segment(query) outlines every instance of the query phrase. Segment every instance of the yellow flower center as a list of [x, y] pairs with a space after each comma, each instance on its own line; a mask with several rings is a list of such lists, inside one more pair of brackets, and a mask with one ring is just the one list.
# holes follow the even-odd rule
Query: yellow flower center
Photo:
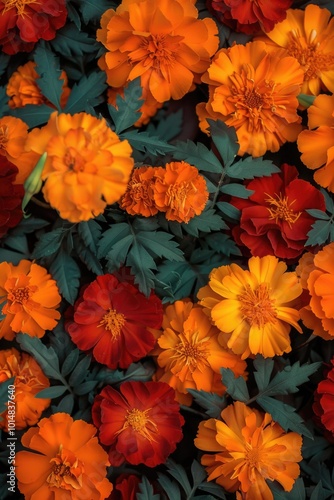
[[295, 30], [290, 31], [290, 40], [287, 46], [287, 50], [289, 55], [296, 58], [303, 68], [305, 73], [304, 80], [308, 81], [319, 76], [321, 72], [329, 70], [334, 64], [334, 56], [331, 54], [325, 54], [319, 48], [320, 44], [316, 41], [317, 35], [316, 30], [312, 30], [309, 36], [308, 42], [305, 38], [299, 36]]
[[2, 15], [6, 13], [8, 11], [14, 8], [16, 8], [17, 12], [17, 15], [24, 17], [24, 15], [28, 15], [25, 11], [25, 6], [34, 3], [39, 3], [39, 1], [37, 0], [1, 0], [3, 1], [1, 2], [5, 4], [5, 6], [2, 12]]
[[145, 438], [151, 441], [155, 441], [154, 437], [152, 436], [152, 432], [157, 432], [158, 428], [154, 421], [148, 417], [148, 414], [151, 409], [152, 408], [142, 411], [136, 408], [135, 408], [130, 411], [127, 411], [126, 420], [123, 427], [119, 432], [123, 431], [123, 430], [129, 426], [133, 427], [133, 430], [137, 432]]
[[268, 323], [275, 323], [277, 315], [274, 305], [274, 301], [270, 297], [269, 288], [266, 283], [261, 283], [256, 290], [252, 290], [249, 284], [244, 292], [239, 297], [241, 314], [250, 324], [258, 327], [262, 327]]
[[129, 59], [131, 63], [136, 63], [140, 61], [144, 61], [144, 66], [151, 67], [155, 69], [159, 69], [161, 65], [165, 67], [173, 64], [175, 60], [175, 54], [177, 53], [180, 41], [184, 37], [178, 36], [173, 36], [166, 34], [157, 34], [155, 35], [148, 33], [141, 37], [141, 43], [139, 48], [129, 53]]
[[284, 197], [281, 193], [276, 195], [277, 199], [265, 193], [268, 197], [265, 201], [270, 204], [270, 209], [268, 206], [267, 208], [269, 212], [269, 219], [274, 220], [277, 224], [279, 220], [286, 221], [290, 227], [298, 220], [302, 213], [303, 212], [294, 212], [291, 206], [295, 203], [296, 199], [290, 202], [287, 197]]
[[103, 316], [101, 322], [100, 320], [99, 326], [103, 326], [107, 330], [111, 332], [112, 340], [116, 340], [119, 336], [121, 332], [122, 328], [126, 321], [124, 314], [120, 313], [113, 309], [109, 309], [107, 313]]
[[185, 364], [189, 368], [190, 372], [194, 372], [198, 367], [201, 362], [208, 366], [207, 356], [209, 355], [209, 350], [207, 349], [208, 343], [208, 337], [205, 338], [198, 341], [196, 338], [198, 336], [194, 333], [193, 338], [195, 343], [191, 343], [182, 335], [180, 335], [180, 342], [176, 345], [174, 349], [175, 353], [171, 358], [175, 360], [175, 364], [178, 362], [181, 371]]
[[55, 458], [51, 459], [49, 463], [53, 464], [51, 472], [46, 480], [50, 487], [61, 488], [68, 490], [72, 488], [77, 490], [82, 487], [82, 478], [83, 468], [74, 453], [68, 450], [64, 449], [62, 445], [60, 445], [59, 451]]
[[5, 125], [1, 125], [3, 126], [0, 126], [0, 150], [6, 151], [7, 147], [8, 139], [9, 128]]

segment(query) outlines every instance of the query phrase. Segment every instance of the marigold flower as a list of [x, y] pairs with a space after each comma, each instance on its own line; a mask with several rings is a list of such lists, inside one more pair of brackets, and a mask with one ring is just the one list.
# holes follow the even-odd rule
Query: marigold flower
[[18, 170], [16, 166], [9, 161], [8, 161], [6, 157], [0, 156], [0, 238], [6, 235], [9, 229], [14, 227], [19, 223], [22, 218], [22, 214], [21, 205], [24, 194], [24, 190], [22, 185], [14, 185], [15, 180]]
[[149, 467], [154, 467], [165, 462], [170, 454], [176, 449], [176, 445], [183, 437], [181, 428], [185, 421], [181, 415], [179, 405], [175, 400], [175, 392], [169, 385], [161, 382], [153, 382], [130, 381], [121, 383], [119, 392], [109, 386], [105, 387], [100, 394], [95, 397], [92, 412], [93, 422], [99, 430], [99, 438], [101, 443], [109, 448], [109, 458], [111, 465], [117, 466], [126, 461], [134, 465], [143, 464]]
[[[19, 66], [9, 79], [6, 89], [6, 93], [10, 98], [8, 102], [9, 107], [13, 109], [23, 107], [29, 104], [37, 105], [46, 104], [53, 106], [42, 94], [37, 81], [39, 76], [35, 68], [37, 64], [33, 61], [28, 61], [25, 65]], [[60, 99], [60, 103], [63, 108], [65, 106], [70, 93], [70, 90], [67, 84], [67, 74], [63, 71], [58, 79], [63, 80], [63, 91]]]
[[169, 220], [174, 220], [178, 222], [187, 222], [196, 215], [201, 214], [205, 207], [209, 195], [204, 177], [200, 175], [197, 168], [185, 162], [175, 162], [167, 163], [164, 169], [156, 170], [156, 180], [153, 186], [154, 192], [154, 200], [157, 208], [162, 212], [166, 212], [166, 218]]
[[209, 277], [209, 284], [199, 290], [198, 295], [201, 305], [205, 307], [213, 322], [221, 331], [219, 339], [221, 343], [229, 348], [244, 359], [251, 355], [261, 354], [265, 357], [270, 357], [291, 351], [289, 333], [292, 326], [301, 332], [301, 328], [298, 324], [299, 314], [294, 307], [294, 300], [301, 295], [302, 289], [295, 272], [286, 272], [287, 265], [273, 256], [251, 257], [248, 262], [249, 270], [245, 270], [236, 264], [227, 265], [212, 270]]
[[[40, 367], [33, 357], [26, 353], [21, 353], [15, 348], [4, 350], [0, 350], [0, 383], [1, 383], [15, 376], [13, 384], [15, 387], [15, 429], [20, 430], [37, 423], [43, 411], [50, 406], [51, 399], [37, 398], [34, 396], [42, 390], [50, 386], [49, 380], [44, 374]], [[7, 410], [1, 414], [2, 420], [0, 418], [0, 427], [8, 432], [8, 419], [11, 409]]]
[[308, 232], [314, 222], [314, 218], [306, 212], [306, 209], [316, 209], [325, 211], [325, 202], [322, 193], [308, 182], [304, 180], [298, 179], [298, 170], [293, 166], [284, 163], [281, 167], [281, 173], [276, 173], [268, 177], [257, 178], [247, 183], [246, 188], [255, 192], [247, 199], [232, 197], [231, 203], [241, 211], [240, 223], [232, 229], [232, 233], [237, 243], [241, 244], [250, 249], [252, 255], [257, 256], [273, 255], [282, 259], [294, 259], [300, 256], [304, 250]]
[[48, 40], [55, 38], [57, 30], [65, 25], [67, 14], [65, 0], [26, 0], [3, 0], [0, 4], [0, 44], [4, 53], [12, 55], [22, 51], [28, 52], [32, 51], [36, 42], [41, 39]]
[[303, 275], [301, 282], [304, 289], [308, 290], [309, 296], [309, 303], [300, 309], [300, 316], [302, 321], [307, 328], [311, 329], [313, 334], [321, 337], [325, 340], [332, 340], [334, 337], [334, 269], [333, 261], [334, 249], [334, 242], [324, 246], [322, 250], [316, 253], [313, 257], [313, 263], [311, 254], [302, 256], [296, 269], [297, 275]]
[[145, 217], [149, 217], [158, 213], [158, 209], [155, 203], [154, 196], [154, 184], [156, 180], [156, 175], [158, 171], [166, 172], [162, 167], [151, 167], [146, 165], [134, 169], [125, 193], [122, 197], [119, 204], [121, 208], [131, 215], [141, 215]]
[[118, 476], [114, 484], [114, 488], [110, 496], [109, 500], [137, 500], [137, 493], [140, 493], [139, 486], [140, 482], [140, 477], [133, 474], [125, 475], [127, 474], [122, 474]]
[[331, 192], [334, 192], [334, 162], [333, 158], [334, 152], [334, 95], [319, 95], [308, 109], [308, 125], [310, 130], [304, 130], [299, 134], [297, 142], [298, 149], [302, 153], [300, 158], [307, 167], [312, 170], [316, 170], [313, 177], [318, 184]]
[[334, 27], [334, 19], [330, 20], [331, 16], [330, 11], [313, 4], [308, 4], [304, 10], [296, 9], [288, 9], [286, 19], [276, 25], [272, 31], [264, 36], [258, 37], [274, 49], [280, 47], [284, 49], [284, 54], [296, 58], [300, 64], [304, 75], [301, 93], [306, 94], [317, 95], [322, 91], [328, 90], [334, 93], [334, 37], [333, 33]]
[[0, 323], [0, 338], [4, 338], [10, 340], [14, 339], [15, 333], [25, 333], [33, 337], [42, 337], [46, 330], [52, 330], [57, 324], [61, 314], [56, 309], [59, 305], [61, 300], [55, 280], [51, 279], [51, 276], [45, 268], [28, 260], [21, 260], [17, 266], [4, 262], [0, 263], [0, 305], [3, 304], [2, 311], [4, 318]]
[[109, 464], [107, 454], [99, 443], [96, 434], [96, 428], [82, 420], [74, 420], [68, 413], [55, 413], [48, 418], [44, 418], [38, 423], [38, 427], [32, 427], [23, 435], [21, 441], [24, 447], [28, 448], [32, 451], [19, 451], [15, 457], [16, 473], [18, 481], [18, 487], [26, 500], [32, 500], [38, 498], [45, 500], [81, 500], [85, 498], [95, 500], [105, 500], [111, 492], [113, 487], [106, 477], [106, 468]]
[[102, 213], [107, 205], [118, 201], [126, 189], [134, 161], [131, 157], [132, 149], [126, 140], [121, 141], [117, 135], [109, 128], [105, 118], [99, 119], [86, 113], [77, 113], [72, 116], [68, 114], [53, 112], [49, 120], [48, 124], [40, 129], [36, 128], [31, 131], [27, 140], [26, 147], [40, 155], [46, 151], [47, 157], [42, 177], [45, 182], [42, 191], [46, 200], [51, 206], [59, 211], [61, 217], [72, 222], [78, 222], [91, 219]]
[[152, 292], [148, 299], [133, 284], [126, 282], [119, 282], [117, 278], [109, 273], [99, 277], [85, 288], [82, 296], [75, 304], [73, 321], [69, 321], [66, 327], [74, 343], [83, 351], [91, 350], [95, 359], [113, 369], [117, 367], [126, 368], [133, 362], [139, 360], [150, 352], [156, 341], [151, 329], [160, 329], [162, 322], [162, 307], [161, 300]]
[[162, 369], [162, 376], [158, 377], [159, 381], [166, 382], [176, 390], [176, 399], [183, 404], [190, 405], [192, 400], [191, 395], [187, 393], [187, 389], [194, 389], [217, 393], [221, 395], [226, 391], [222, 383], [220, 371], [221, 368], [230, 368], [238, 376], [243, 375], [247, 364], [238, 356], [229, 350], [221, 346], [218, 341], [219, 331], [211, 322], [201, 306], [194, 304], [188, 299], [183, 299], [165, 307], [161, 334], [158, 338], [158, 348], [153, 351], [157, 357], [156, 362]]
[[327, 372], [325, 377], [318, 385], [315, 394], [315, 401], [313, 407], [314, 412], [320, 419], [321, 424], [334, 436], [334, 408], [333, 404], [334, 398], [334, 357], [331, 361], [331, 368]]
[[206, 4], [208, 8], [219, 21], [231, 27], [233, 31], [242, 32], [248, 34], [253, 34], [262, 30], [266, 32], [270, 31], [274, 28], [275, 24], [285, 19], [287, 10], [291, 5], [294, 0], [278, 0], [274, 2], [264, 2], [260, 0], [207, 0]]
[[295, 481], [299, 475], [300, 468], [298, 464], [302, 459], [301, 451], [302, 437], [294, 432], [285, 432], [279, 424], [273, 421], [271, 415], [248, 407], [243, 403], [238, 401], [223, 410], [221, 414], [222, 420], [210, 419], [200, 423], [195, 443], [196, 448], [213, 453], [203, 455], [201, 461], [209, 474], [208, 481], [214, 480], [228, 491], [233, 492], [239, 490], [245, 500], [263, 499], [272, 500], [273, 495], [266, 481], [276, 481], [281, 484], [285, 491], [291, 491]]
[[283, 56], [281, 50], [271, 51], [264, 42], [256, 41], [245, 45], [237, 44], [227, 49], [223, 48], [217, 52], [207, 72], [202, 76], [202, 81], [209, 84], [209, 103], [201, 103], [196, 106], [196, 110], [199, 117], [201, 130], [207, 133], [208, 125], [207, 119], [220, 120], [235, 128], [240, 148], [237, 154], [241, 156], [247, 153], [255, 157], [263, 156], [267, 151], [276, 152], [287, 141], [294, 142], [301, 130], [301, 117], [297, 114], [298, 102], [297, 97], [300, 91], [304, 73], [296, 59], [291, 57]]
[[157, 101], [162, 103], [171, 99], [180, 99], [188, 92], [193, 89], [193, 84], [209, 66], [210, 58], [218, 48], [217, 27], [214, 21], [210, 18], [198, 19], [198, 12], [192, 0], [171, 0], [167, 3], [163, 0], [124, 0], [115, 11], [111, 9], [105, 12], [101, 19], [101, 28], [97, 32], [97, 38], [109, 51], [100, 59], [101, 69], [107, 68], [107, 81], [110, 86], [115, 88], [122, 87], [128, 82], [140, 76], [142, 88], [149, 92]]

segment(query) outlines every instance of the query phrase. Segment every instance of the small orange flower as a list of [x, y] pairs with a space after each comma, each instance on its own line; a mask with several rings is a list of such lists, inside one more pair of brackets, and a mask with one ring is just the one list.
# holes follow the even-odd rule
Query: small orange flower
[[48, 124], [40, 129], [36, 128], [30, 132], [27, 142], [27, 147], [40, 155], [46, 151], [47, 157], [41, 179], [46, 181], [42, 190], [45, 198], [53, 208], [59, 211], [61, 217], [72, 222], [78, 222], [88, 220], [102, 213], [107, 205], [118, 201], [125, 191], [135, 161], [131, 158], [132, 149], [126, 140], [121, 141], [115, 132], [111, 130], [104, 118], [99, 119], [86, 113], [77, 113], [72, 116], [68, 114], [53, 112], [50, 117]]
[[194, 81], [199, 78], [209, 66], [210, 58], [218, 48], [217, 27], [211, 18], [198, 19], [198, 11], [191, 0], [123, 0], [116, 10], [107, 10], [101, 18], [101, 28], [97, 32], [97, 40], [107, 48], [108, 52], [100, 58], [101, 70], [106, 67], [107, 81], [110, 86], [115, 88], [122, 87], [128, 82], [140, 76], [142, 88], [149, 92], [157, 101], [162, 103], [171, 99], [181, 99], [185, 94], [193, 89]]
[[0, 338], [4, 337], [5, 339], [10, 340], [14, 339], [15, 333], [22, 332], [34, 337], [41, 337], [45, 334], [45, 330], [52, 330], [57, 324], [61, 314], [56, 309], [59, 305], [61, 300], [56, 283], [48, 273], [46, 269], [39, 265], [27, 260], [21, 260], [17, 267], [7, 262], [0, 263], [0, 305], [3, 304], [2, 311], [4, 318], [0, 323]]
[[299, 475], [300, 469], [298, 464], [302, 459], [301, 451], [302, 439], [300, 435], [294, 432], [285, 432], [279, 424], [273, 421], [271, 415], [248, 407], [243, 403], [238, 401], [223, 410], [221, 414], [221, 420], [210, 419], [200, 423], [195, 445], [198, 449], [213, 453], [203, 455], [201, 461], [209, 474], [208, 481], [214, 480], [228, 491], [233, 492], [239, 490], [244, 500], [273, 500], [273, 495], [266, 481], [276, 481], [281, 484], [285, 491], [291, 491], [295, 481]]
[[128, 213], [132, 215], [140, 215], [147, 217], [155, 215], [158, 211], [154, 199], [154, 191], [153, 187], [156, 179], [157, 172], [165, 170], [161, 167], [142, 166], [133, 170], [131, 178], [128, 184], [127, 189], [120, 201], [120, 207]]
[[[36, 398], [35, 395], [42, 390], [50, 386], [50, 382], [32, 356], [26, 353], [21, 353], [14, 348], [4, 350], [0, 350], [0, 384], [14, 376], [15, 398], [13, 401], [13, 407], [15, 404], [15, 429], [20, 430], [37, 423], [42, 413], [50, 405], [51, 399]], [[13, 422], [13, 420], [8, 418], [12, 411], [10, 406], [6, 411], [1, 414], [0, 427], [8, 433], [8, 421]]]
[[23, 435], [21, 440], [24, 447], [29, 448], [31, 451], [19, 451], [15, 457], [16, 473], [18, 481], [18, 487], [26, 500], [32, 500], [36, 498], [47, 500], [80, 500], [84, 499], [101, 500], [107, 499], [113, 488], [106, 476], [106, 467], [109, 463], [107, 454], [100, 445], [96, 436], [96, 428], [82, 420], [74, 420], [68, 413], [57, 413], [40, 421], [37, 427], [32, 427]]
[[222, 383], [220, 371], [221, 368], [230, 368], [238, 376], [243, 375], [247, 364], [238, 356], [229, 350], [221, 346], [218, 341], [219, 331], [211, 322], [201, 306], [194, 304], [188, 299], [183, 299], [165, 307], [162, 327], [163, 331], [158, 338], [158, 348], [154, 350], [154, 355], [157, 355], [157, 363], [162, 368], [161, 376], [157, 375], [157, 380], [167, 383], [176, 390], [176, 398], [181, 404], [191, 405], [192, 398], [186, 389], [194, 389], [217, 393], [221, 395], [226, 391]]
[[[52, 106], [48, 100], [43, 96], [40, 89], [39, 89], [37, 80], [39, 76], [35, 69], [36, 63], [32, 61], [28, 61], [25, 65], [19, 66], [15, 72], [11, 76], [8, 81], [6, 92], [10, 98], [8, 102], [9, 107], [13, 109], [23, 107], [28, 104], [39, 105], [45, 103]], [[61, 106], [64, 107], [69, 96], [70, 90], [67, 84], [67, 77], [66, 72], [62, 71], [59, 79], [64, 81], [63, 84], [63, 90], [60, 101]]]
[[196, 215], [201, 214], [205, 207], [209, 195], [204, 177], [200, 175], [197, 168], [183, 161], [181, 162], [175, 162], [167, 163], [165, 169], [156, 170], [156, 181], [153, 186], [155, 203], [159, 211], [166, 212], [166, 218], [169, 220], [174, 220], [178, 222], [187, 222]]
[[263, 156], [267, 151], [276, 152], [287, 141], [292, 142], [296, 140], [301, 128], [301, 119], [297, 112], [299, 103], [297, 97], [300, 91], [304, 75], [302, 68], [295, 58], [285, 56], [279, 48], [275, 51], [269, 50], [268, 45], [263, 42], [255, 41], [245, 45], [237, 44], [229, 48], [223, 48], [217, 52], [206, 74], [202, 76], [202, 81], [209, 84], [209, 103], [199, 103], [196, 108], [200, 121], [200, 129], [208, 134], [208, 124], [207, 119], [222, 120], [229, 126], [235, 128], [240, 148], [238, 154], [241, 156], [247, 153], [255, 157]]

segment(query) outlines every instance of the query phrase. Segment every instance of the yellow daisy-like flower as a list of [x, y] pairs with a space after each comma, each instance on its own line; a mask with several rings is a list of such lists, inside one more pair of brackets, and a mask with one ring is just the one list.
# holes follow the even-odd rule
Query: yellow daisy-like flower
[[297, 322], [300, 318], [299, 313], [294, 307], [294, 301], [302, 294], [302, 287], [295, 272], [286, 272], [287, 268], [286, 264], [273, 256], [253, 257], [249, 260], [249, 270], [245, 270], [236, 264], [216, 268], [210, 274], [209, 284], [199, 290], [198, 295], [201, 305], [205, 307], [213, 322], [221, 331], [219, 341], [244, 359], [252, 355], [261, 354], [265, 357], [270, 357], [291, 351], [289, 334], [292, 326], [301, 333], [301, 329]]

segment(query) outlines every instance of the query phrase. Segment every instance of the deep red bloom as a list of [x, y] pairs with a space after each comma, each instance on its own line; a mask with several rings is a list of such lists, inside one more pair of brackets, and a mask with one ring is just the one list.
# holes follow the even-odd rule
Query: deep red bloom
[[141, 481], [139, 477], [133, 474], [128, 475], [122, 474], [118, 476], [114, 484], [114, 488], [110, 495], [109, 500], [136, 500], [139, 489], [139, 485]]
[[326, 429], [332, 433], [332, 437], [334, 438], [334, 357], [331, 361], [333, 366], [328, 372], [325, 379], [319, 383], [315, 393], [315, 399], [313, 407], [313, 410], [318, 417], [319, 417], [322, 424]]
[[137, 361], [148, 354], [154, 346], [155, 338], [150, 329], [160, 329], [162, 322], [163, 314], [161, 300], [152, 292], [148, 298], [143, 294], [132, 284], [128, 282], [120, 282], [113, 274], [98, 276], [85, 290], [74, 306], [74, 320], [69, 322], [66, 327], [74, 343], [82, 350], [86, 351], [92, 349], [93, 355], [96, 360], [112, 369], [119, 367], [126, 368], [133, 362]]
[[263, 0], [207, 0], [207, 7], [219, 21], [229, 26], [235, 31], [242, 32], [248, 34], [253, 34], [262, 30], [267, 33], [272, 30], [277, 22], [285, 20], [287, 10], [292, 4], [294, 0], [277, 0], [273, 1]]
[[107, 385], [95, 398], [92, 409], [92, 416], [94, 424], [99, 430], [99, 439], [101, 443], [109, 448], [109, 462], [116, 467], [126, 461], [134, 465], [143, 464], [150, 467], [154, 467], [165, 462], [170, 454], [176, 449], [176, 445], [183, 437], [181, 428], [184, 423], [184, 419], [180, 413], [180, 407], [175, 398], [175, 391], [168, 384], [161, 382], [151, 382], [131, 381], [120, 384], [120, 392]]
[[22, 214], [21, 205], [24, 194], [24, 190], [22, 184], [13, 184], [15, 180], [18, 170], [16, 166], [9, 161], [8, 161], [6, 157], [0, 155], [0, 239], [7, 233], [8, 229], [15, 227], [19, 223], [22, 218]]
[[276, 173], [268, 177], [257, 178], [246, 184], [246, 188], [255, 192], [247, 199], [232, 197], [231, 203], [241, 211], [240, 224], [232, 229], [232, 233], [237, 243], [244, 245], [249, 248], [252, 255], [262, 257], [266, 255], [273, 255], [281, 259], [294, 259], [301, 255], [314, 218], [307, 213], [305, 209], [317, 209], [325, 211], [325, 204], [323, 194], [308, 182], [304, 180], [298, 179], [298, 173], [297, 168], [284, 163], [281, 167], [281, 173]]
[[0, 3], [0, 46], [2, 46], [2, 51], [11, 55], [21, 51], [29, 52], [33, 49], [36, 42], [41, 39], [48, 40], [55, 38], [57, 30], [65, 25], [67, 14], [65, 0], [3, 0]]

